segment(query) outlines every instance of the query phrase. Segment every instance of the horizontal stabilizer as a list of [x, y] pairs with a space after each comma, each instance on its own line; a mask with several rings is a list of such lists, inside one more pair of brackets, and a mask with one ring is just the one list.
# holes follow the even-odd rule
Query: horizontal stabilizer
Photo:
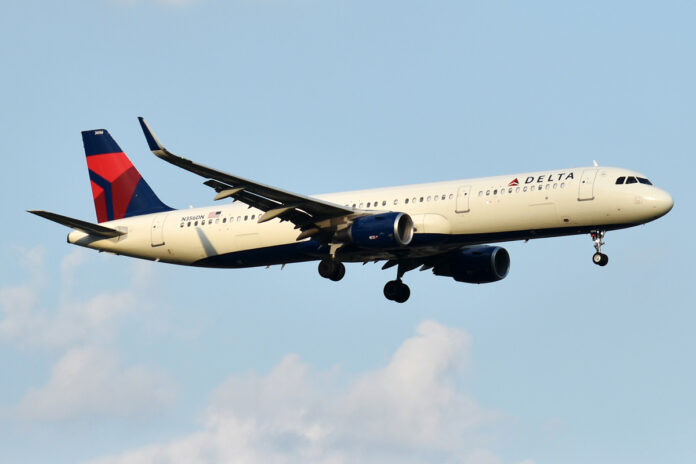
[[125, 232], [102, 226], [84, 221], [41, 210], [30, 210], [28, 212], [55, 222], [82, 232], [92, 235], [101, 236], [107, 238], [117, 237], [125, 234]]

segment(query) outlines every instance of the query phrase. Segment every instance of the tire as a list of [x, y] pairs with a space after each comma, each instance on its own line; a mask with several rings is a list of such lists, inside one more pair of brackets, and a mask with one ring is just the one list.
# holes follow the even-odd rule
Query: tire
[[320, 275], [324, 278], [331, 279], [331, 278], [335, 271], [335, 262], [331, 260], [325, 259], [319, 262], [318, 269]]
[[391, 301], [395, 301], [399, 293], [399, 282], [395, 280], [389, 281], [385, 284], [384, 289], [384, 295], [387, 299]]
[[393, 300], [399, 303], [403, 303], [407, 301], [409, 299], [410, 295], [410, 288], [405, 284], [401, 283], [398, 288], [398, 292], [397, 297]]
[[333, 261], [334, 267], [334, 269], [332, 274], [329, 278], [333, 281], [340, 281], [345, 275], [346, 270], [344, 264], [340, 262], [336, 261], [334, 263]]
[[592, 259], [594, 264], [601, 266], [606, 266], [609, 260], [607, 255], [602, 253], [597, 252], [593, 255]]
[[601, 266], [606, 266], [608, 263], [609, 259], [607, 255], [606, 254], [602, 254], [602, 258], [599, 264]]

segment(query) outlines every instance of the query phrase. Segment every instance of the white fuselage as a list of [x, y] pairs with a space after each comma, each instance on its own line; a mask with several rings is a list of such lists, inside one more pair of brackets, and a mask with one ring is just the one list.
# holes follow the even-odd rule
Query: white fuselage
[[[622, 176], [644, 177], [627, 169], [603, 167], [582, 167], [573, 169], [546, 171], [318, 195], [319, 199], [365, 211], [395, 211], [407, 213], [413, 220], [416, 231], [409, 251], [415, 256], [426, 256], [473, 244], [586, 233], [593, 229], [610, 230], [645, 223], [666, 214], [674, 204], [670, 195], [657, 187], [641, 183], [616, 185], [616, 179]], [[219, 267], [243, 267], [313, 260], [327, 256], [329, 251], [309, 238], [296, 242], [299, 231], [292, 224], [277, 219], [258, 224], [259, 215], [263, 212], [240, 203], [186, 209], [126, 218], [101, 224], [127, 233], [117, 238], [98, 239], [76, 230], [67, 236], [70, 243], [119, 254], [177, 264]], [[389, 252], [355, 250], [338, 256], [342, 261], [364, 261], [390, 258]]]

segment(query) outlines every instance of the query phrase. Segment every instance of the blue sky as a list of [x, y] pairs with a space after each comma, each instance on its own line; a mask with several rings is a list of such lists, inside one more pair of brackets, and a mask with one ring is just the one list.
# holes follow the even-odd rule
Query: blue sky
[[[44, 2], [6, 2], [0, 19], [2, 174], [0, 201], [5, 216], [0, 253], [0, 462], [310, 462], [615, 463], [692, 462], [696, 458], [694, 302], [693, 191], [696, 114], [696, 8], [689, 2], [581, 2], [382, 2], [161, 0]], [[413, 297], [401, 306], [384, 300], [381, 286], [394, 275], [376, 265], [349, 265], [345, 279], [337, 284], [320, 279], [313, 263], [249, 270], [190, 269], [108, 256], [66, 245], [66, 229], [25, 213], [26, 209], [44, 209], [88, 220], [95, 219], [79, 131], [107, 127], [165, 203], [179, 207], [209, 204], [213, 196], [199, 178], [161, 162], [149, 153], [135, 117], [144, 116], [169, 148], [204, 164], [306, 194], [587, 165], [593, 162], [639, 170], [675, 197], [675, 210], [655, 223], [606, 235], [610, 265], [601, 269], [591, 264], [592, 242], [585, 236], [506, 244], [513, 261], [509, 277], [496, 284], [474, 286], [420, 272], [406, 274]]]

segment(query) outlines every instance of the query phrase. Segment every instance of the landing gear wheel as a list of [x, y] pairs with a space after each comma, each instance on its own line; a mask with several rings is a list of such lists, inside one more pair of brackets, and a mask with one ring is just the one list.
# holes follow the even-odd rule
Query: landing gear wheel
[[340, 262], [336, 261], [335, 263], [336, 265], [333, 273], [329, 278], [333, 281], [340, 281], [345, 275], [346, 270], [344, 264]]
[[384, 289], [384, 296], [389, 300], [394, 301], [398, 293], [399, 281], [393, 280], [394, 281], [389, 281], [385, 284]]
[[608, 256], [602, 253], [598, 252], [593, 255], [592, 261], [593, 259], [594, 264], [601, 266], [605, 266], [608, 262]]
[[410, 295], [410, 288], [405, 284], [399, 280], [394, 280], [386, 283], [384, 289], [384, 294], [387, 299], [393, 301], [400, 303], [404, 303], [409, 299]]
[[398, 303], [403, 303], [407, 301], [409, 299], [410, 295], [410, 288], [405, 284], [401, 283], [399, 287], [399, 292], [397, 296], [394, 300]]
[[339, 281], [344, 277], [345, 273], [345, 266], [341, 262], [333, 260], [326, 259], [321, 261], [318, 266], [318, 271], [321, 276], [327, 279], [334, 281]]

